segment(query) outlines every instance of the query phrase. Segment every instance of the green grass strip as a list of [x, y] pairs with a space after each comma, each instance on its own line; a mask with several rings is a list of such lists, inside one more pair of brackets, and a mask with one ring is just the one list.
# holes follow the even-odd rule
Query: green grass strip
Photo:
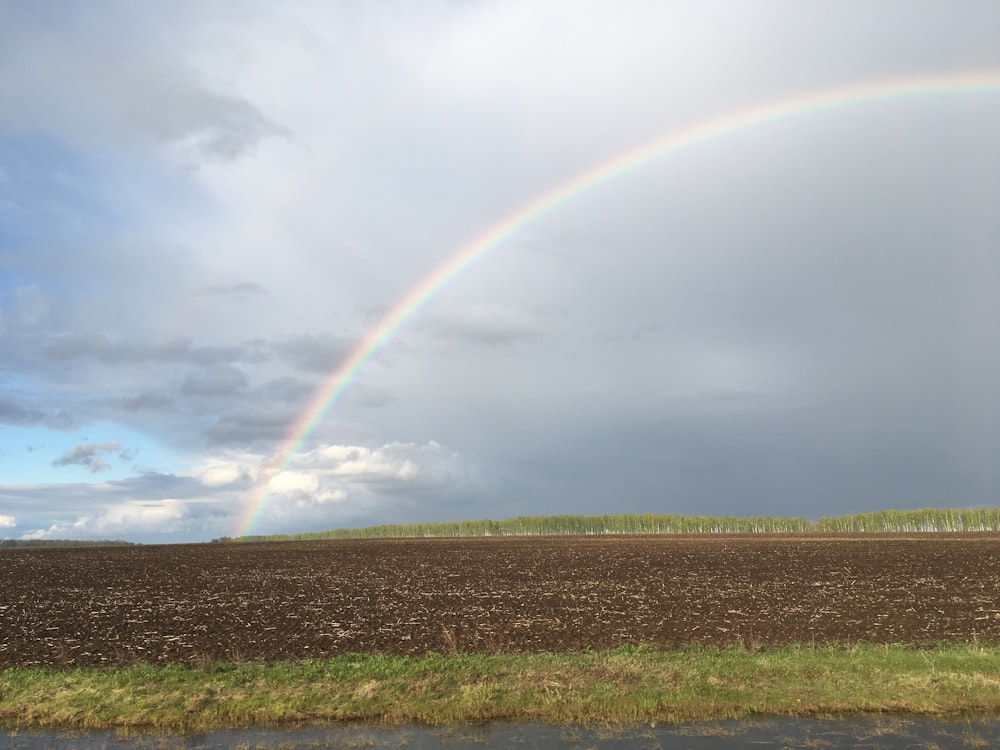
[[661, 651], [646, 647], [625, 647], [612, 651], [563, 654], [467, 654], [408, 657], [353, 655], [307, 662], [219, 664], [203, 669], [176, 666], [61, 670], [17, 668], [0, 672], [0, 725], [11, 728], [206, 730], [210, 728], [352, 721], [393, 725], [416, 723], [435, 724], [498, 721], [599, 724], [643, 722], [663, 724], [763, 716], [824, 716], [869, 713], [886, 713], [946, 717], [1000, 714], [1000, 646], [946, 645], [923, 649], [861, 645], [849, 647], [800, 646], [773, 650], [695, 649]]

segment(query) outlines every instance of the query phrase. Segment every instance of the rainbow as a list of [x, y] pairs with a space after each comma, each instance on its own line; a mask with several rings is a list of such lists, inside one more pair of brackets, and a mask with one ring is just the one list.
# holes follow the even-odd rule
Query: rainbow
[[476, 261], [530, 223], [579, 195], [651, 161], [724, 135], [789, 118], [867, 103], [931, 95], [992, 92], [1000, 91], [1000, 71], [978, 71], [974, 72], [895, 79], [815, 92], [772, 102], [705, 120], [684, 129], [669, 132], [587, 170], [543, 193], [488, 228], [448, 257], [443, 264], [428, 274], [388, 311], [326, 379], [290, 428], [283, 442], [268, 462], [275, 470], [263, 470], [238, 516], [235, 537], [248, 535], [266, 506], [270, 479], [285, 469], [311, 433], [365, 364], [393, 338], [404, 324], [425, 306], [435, 295]]

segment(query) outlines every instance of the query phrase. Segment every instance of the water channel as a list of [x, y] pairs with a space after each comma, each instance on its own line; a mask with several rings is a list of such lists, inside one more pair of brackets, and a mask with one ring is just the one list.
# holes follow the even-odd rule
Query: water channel
[[127, 734], [111, 731], [74, 733], [50, 731], [0, 730], [0, 750], [267, 750], [395, 748], [415, 750], [474, 748], [481, 750], [611, 750], [727, 750], [773, 748], [866, 748], [884, 750], [1000, 747], [1000, 719], [951, 721], [893, 718], [849, 719], [831, 720], [774, 719], [719, 722], [671, 727], [638, 726], [609, 728], [593, 728], [523, 724], [497, 724], [451, 727], [417, 727], [337, 726], [225, 730], [187, 734]]

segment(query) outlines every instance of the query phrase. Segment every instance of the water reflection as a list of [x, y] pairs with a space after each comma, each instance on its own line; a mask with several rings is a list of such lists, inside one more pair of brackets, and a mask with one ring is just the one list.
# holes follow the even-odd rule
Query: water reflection
[[908, 748], [983, 748], [1000, 746], [1000, 719], [953, 722], [882, 718], [834, 720], [797, 720], [783, 719], [721, 722], [673, 727], [637, 727], [593, 728], [521, 724], [514, 725], [498, 724], [441, 728], [415, 727], [398, 728], [335, 726], [271, 729], [222, 730], [197, 734], [125, 734], [117, 732], [65, 733], [0, 730], [0, 750], [217, 750], [267, 750], [395, 748], [414, 750], [473, 748], [488, 750], [514, 748], [549, 750], [729, 750], [749, 748], [867, 748], [889, 750]]

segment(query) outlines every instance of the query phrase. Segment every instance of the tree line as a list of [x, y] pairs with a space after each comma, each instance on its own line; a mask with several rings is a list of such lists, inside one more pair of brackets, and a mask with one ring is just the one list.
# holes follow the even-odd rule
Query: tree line
[[502, 520], [489, 519], [423, 523], [389, 524], [359, 528], [342, 528], [316, 532], [219, 538], [212, 542], [293, 541], [342, 539], [355, 539], [569, 535], [692, 534], [729, 534], [829, 532], [939, 532], [1000, 531], [1000, 507], [995, 508], [892, 510], [822, 518], [816, 521], [795, 517], [751, 516], [696, 516], [676, 514], [639, 514], [524, 516]]
[[834, 532], [941, 532], [996, 531], [1000, 530], [1000, 507], [963, 509], [949, 508], [940, 509], [932, 508], [909, 510], [886, 510], [868, 513], [824, 518], [819, 521], [817, 527], [819, 531]]
[[60, 539], [32, 539], [28, 540], [18, 539], [1, 539], [0, 548], [25, 548], [48, 547], [82, 547], [131, 545], [135, 543], [119, 540], [82, 540]]
[[[693, 516], [674, 514], [613, 514], [596, 516], [559, 515], [551, 516], [523, 516], [502, 520], [489, 519], [426, 523], [390, 524], [361, 528], [351, 528], [296, 534], [239, 537], [239, 541], [263, 541], [445, 537], [561, 535], [597, 535], [721, 533], [776, 533], [808, 530], [810, 523], [804, 519], [779, 517]], [[232, 541], [229, 537], [214, 541]]]

